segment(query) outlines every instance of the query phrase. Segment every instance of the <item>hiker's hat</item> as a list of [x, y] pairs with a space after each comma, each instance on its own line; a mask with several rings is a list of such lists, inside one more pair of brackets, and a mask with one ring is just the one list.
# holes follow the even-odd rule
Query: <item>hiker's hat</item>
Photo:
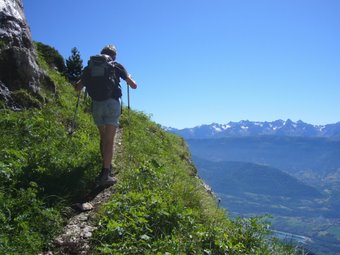
[[110, 55], [108, 56], [115, 57], [116, 55], [116, 50], [115, 46], [111, 45], [107, 45], [101, 50], [101, 54]]

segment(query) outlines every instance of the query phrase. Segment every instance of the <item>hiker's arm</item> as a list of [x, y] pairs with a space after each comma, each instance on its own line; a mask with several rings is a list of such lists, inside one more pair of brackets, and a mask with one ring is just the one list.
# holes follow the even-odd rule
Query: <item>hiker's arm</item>
[[126, 79], [127, 84], [132, 88], [135, 89], [137, 88], [137, 86], [136, 82], [132, 79], [130, 75], [128, 75]]
[[79, 81], [77, 81], [74, 87], [76, 91], [79, 91], [84, 87], [80, 79]]
[[119, 70], [120, 74], [119, 74], [122, 79], [126, 81], [129, 86], [134, 89], [138, 88], [136, 83], [132, 78], [131, 76], [122, 65], [116, 62], [115, 63], [115, 67]]

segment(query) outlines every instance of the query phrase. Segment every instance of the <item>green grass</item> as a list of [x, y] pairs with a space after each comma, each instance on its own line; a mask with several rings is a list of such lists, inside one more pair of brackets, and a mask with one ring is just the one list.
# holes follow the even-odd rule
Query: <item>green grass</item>
[[[73, 202], [79, 200], [83, 193], [90, 189], [91, 184], [100, 167], [100, 157], [97, 131], [92, 119], [86, 111], [90, 102], [82, 100], [77, 116], [76, 131], [73, 136], [69, 135], [68, 130], [72, 123], [77, 99], [77, 94], [66, 80], [56, 72], [46, 68], [56, 87], [56, 93], [47, 92], [46, 88], [43, 92], [47, 103], [43, 108], [31, 108], [15, 112], [5, 108], [0, 110], [0, 127], [1, 131], [0, 144], [0, 254], [38, 254], [60, 230], [64, 223], [61, 208], [69, 205]], [[40, 65], [47, 68], [46, 64], [40, 59]], [[19, 93], [26, 93], [24, 90]]]
[[115, 163], [119, 181], [115, 188], [115, 193], [111, 201], [104, 206], [97, 218], [99, 228], [94, 234], [92, 254], [243, 254], [294, 254], [289, 249], [267, 239], [267, 231], [260, 218], [230, 220], [226, 215], [226, 211], [218, 208], [214, 197], [205, 190], [201, 180], [196, 177], [196, 170], [192, 164], [187, 146], [182, 139], [161, 129], [159, 125], [153, 122], [144, 113], [131, 112], [129, 116], [126, 110], [122, 119], [123, 132], [123, 146]]

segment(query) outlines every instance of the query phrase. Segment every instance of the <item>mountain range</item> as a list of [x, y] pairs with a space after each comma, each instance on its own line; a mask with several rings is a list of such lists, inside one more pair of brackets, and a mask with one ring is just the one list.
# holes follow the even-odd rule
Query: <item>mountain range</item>
[[198, 139], [230, 137], [257, 136], [267, 135], [282, 136], [316, 137], [340, 137], [340, 121], [334, 124], [320, 125], [314, 125], [306, 123], [300, 120], [296, 122], [289, 119], [285, 120], [286, 121], [280, 119], [270, 122], [263, 122], [243, 120], [238, 122], [229, 122], [226, 124], [213, 123], [209, 125], [202, 125], [191, 128], [178, 129], [169, 127], [165, 128], [168, 131], [179, 135], [186, 139]]
[[215, 162], [224, 161], [229, 161], [248, 162], [256, 164], [271, 166], [277, 168], [295, 176], [302, 174], [301, 179], [307, 180], [306, 173], [311, 176], [316, 175], [320, 178], [324, 177], [340, 168], [340, 139], [317, 137], [267, 136], [246, 136], [244, 137], [227, 137], [216, 139], [186, 139], [192, 155], [203, 159]]
[[224, 124], [213, 123], [209, 125], [202, 125], [191, 128], [178, 129], [172, 128], [163, 128], [169, 131], [183, 137], [188, 145], [194, 163], [200, 176], [211, 188], [216, 195], [221, 206], [227, 209], [231, 215], [248, 217], [250, 216], [268, 214], [272, 215], [272, 228], [282, 231], [307, 236], [312, 239], [313, 243], [308, 244], [310, 249], [321, 254], [335, 254], [339, 249], [338, 243], [340, 239], [337, 234], [340, 229], [339, 223], [340, 211], [340, 122], [334, 124], [320, 125], [314, 125], [306, 123], [300, 120], [296, 122], [289, 119], [269, 122], [250, 121], [246, 120]]

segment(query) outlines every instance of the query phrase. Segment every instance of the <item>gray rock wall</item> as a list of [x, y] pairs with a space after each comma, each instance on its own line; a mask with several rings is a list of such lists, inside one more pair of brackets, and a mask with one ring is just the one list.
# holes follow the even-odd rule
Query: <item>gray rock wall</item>
[[0, 93], [0, 98], [10, 103], [11, 93], [20, 89], [27, 89], [27, 91], [33, 94], [38, 94], [41, 83], [48, 83], [48, 87], [53, 89], [54, 87], [50, 80], [37, 64], [36, 57], [36, 53], [32, 41], [30, 29], [25, 18], [22, 0], [0, 0], [0, 82], [1, 86]]

